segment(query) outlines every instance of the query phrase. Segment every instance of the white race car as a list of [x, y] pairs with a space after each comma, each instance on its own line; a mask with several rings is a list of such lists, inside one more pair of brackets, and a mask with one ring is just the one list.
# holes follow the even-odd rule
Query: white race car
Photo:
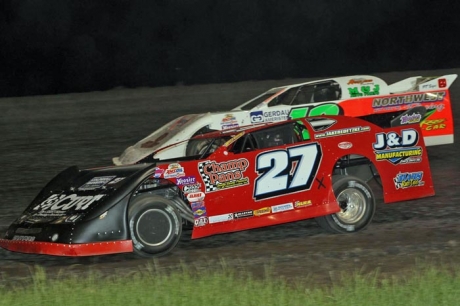
[[[188, 141], [193, 136], [211, 131], [229, 129], [250, 125], [281, 121], [309, 116], [328, 115], [343, 115], [362, 118], [382, 127], [420, 122], [426, 146], [453, 143], [454, 131], [450, 95], [448, 89], [458, 76], [454, 74], [435, 77], [414, 76], [389, 85], [378, 77], [366, 75], [339, 77], [273, 88], [229, 111], [186, 115], [175, 119], [128, 148], [118, 157], [113, 157], [113, 164], [118, 165], [134, 164], [144, 159], [165, 159], [199, 154], [201, 148], [208, 144]], [[413, 108], [414, 112], [407, 114], [407, 110]]]

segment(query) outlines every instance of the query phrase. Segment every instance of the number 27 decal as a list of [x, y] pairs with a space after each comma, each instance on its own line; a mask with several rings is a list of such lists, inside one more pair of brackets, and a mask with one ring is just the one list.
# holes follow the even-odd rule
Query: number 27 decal
[[260, 176], [255, 180], [254, 199], [258, 200], [301, 190], [306, 190], [310, 189], [314, 178], [318, 169], [322, 155], [321, 148], [316, 142], [311, 144], [289, 148], [286, 150], [277, 150], [264, 153], [258, 155], [256, 161], [256, 170]]

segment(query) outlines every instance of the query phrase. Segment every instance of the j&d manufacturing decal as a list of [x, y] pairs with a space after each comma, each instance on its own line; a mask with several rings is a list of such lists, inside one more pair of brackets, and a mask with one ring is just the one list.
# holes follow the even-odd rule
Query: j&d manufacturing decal
[[246, 158], [237, 159], [219, 163], [215, 161], [206, 161], [198, 163], [198, 169], [206, 188], [206, 192], [210, 192], [230, 188], [237, 187], [249, 184], [249, 178], [244, 176], [244, 173], [250, 164]]
[[414, 146], [418, 143], [419, 137], [418, 132], [414, 129], [406, 129], [401, 131], [401, 135], [395, 132], [381, 133], [376, 134], [376, 141], [373, 146], [377, 161], [386, 160], [394, 164], [409, 162], [418, 162], [421, 160], [422, 152], [422, 148], [419, 146]]
[[394, 179], [395, 188], [398, 189], [402, 189], [414, 187], [423, 186], [424, 185], [424, 181], [422, 181], [423, 176], [424, 172], [423, 171], [420, 171], [416, 172], [412, 172], [398, 173], [396, 177]]

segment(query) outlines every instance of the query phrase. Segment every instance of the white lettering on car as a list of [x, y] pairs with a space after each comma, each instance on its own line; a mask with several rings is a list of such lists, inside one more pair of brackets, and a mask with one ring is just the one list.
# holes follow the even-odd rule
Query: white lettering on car
[[52, 211], [57, 210], [65, 211], [74, 208], [74, 210], [84, 210], [88, 209], [90, 205], [106, 196], [107, 195], [103, 194], [92, 196], [78, 196], [77, 194], [63, 195], [53, 194], [45, 200], [32, 209], [36, 211], [39, 210], [41, 211], [52, 210]]

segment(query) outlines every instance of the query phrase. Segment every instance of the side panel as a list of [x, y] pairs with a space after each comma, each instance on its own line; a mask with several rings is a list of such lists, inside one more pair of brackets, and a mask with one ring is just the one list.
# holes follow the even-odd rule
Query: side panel
[[384, 199], [386, 203], [402, 201], [435, 195], [432, 179], [428, 156], [420, 128], [416, 125], [404, 127], [404, 126], [389, 128], [375, 134], [375, 140], [372, 144], [373, 156], [374, 164], [379, 172], [382, 182], [384, 190]]
[[427, 145], [435, 145], [453, 143], [454, 130], [451, 103], [449, 91], [445, 89], [440, 89], [434, 91], [405, 93], [374, 97], [364, 97], [359, 99], [347, 100], [340, 102], [340, 106], [344, 109], [344, 115], [348, 116], [357, 117], [390, 113], [401, 112], [413, 107], [420, 106], [424, 106], [427, 110], [426, 116], [413, 116], [409, 118], [404, 117], [402, 124], [408, 124], [419, 123]]
[[220, 233], [238, 231], [306, 219], [340, 211], [335, 198], [331, 191], [331, 178], [332, 160], [323, 158], [323, 150], [320, 143], [312, 140], [288, 146], [278, 146], [268, 149], [236, 154], [222, 150], [217, 151], [206, 160], [196, 162], [184, 162], [166, 165], [163, 172], [166, 177], [181, 188], [190, 204], [194, 214], [195, 222], [192, 238], [198, 238]]

